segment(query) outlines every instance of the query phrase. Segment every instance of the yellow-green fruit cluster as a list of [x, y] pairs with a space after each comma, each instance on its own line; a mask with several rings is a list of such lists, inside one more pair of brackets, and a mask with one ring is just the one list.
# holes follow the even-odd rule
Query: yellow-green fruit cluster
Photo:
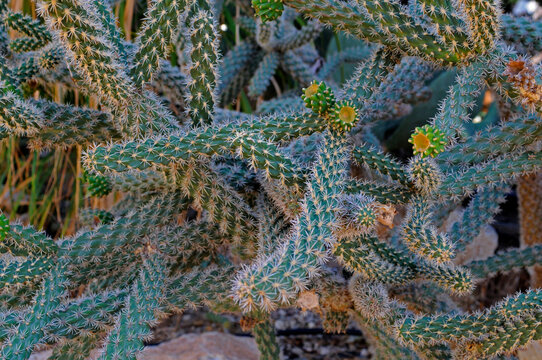
[[352, 102], [348, 101], [341, 101], [335, 104], [330, 114], [331, 118], [331, 124], [334, 129], [338, 131], [348, 131], [352, 129], [355, 125], [358, 119], [358, 114], [357, 110], [355, 106]]
[[253, 0], [252, 5], [256, 12], [256, 15], [260, 17], [263, 22], [272, 21], [278, 18], [282, 13], [284, 9], [284, 6], [281, 0]]
[[420, 154], [423, 157], [429, 156], [433, 157], [442, 152], [446, 144], [446, 137], [440, 130], [433, 127], [429, 125], [426, 125], [422, 127], [417, 127], [412, 135], [409, 140], [410, 143], [413, 144], [413, 151], [414, 155]]
[[302, 100], [304, 101], [306, 107], [319, 114], [322, 115], [326, 114], [331, 107], [335, 104], [335, 97], [331, 88], [326, 85], [323, 81], [319, 82], [313, 81], [307, 88], [303, 89], [304, 93], [302, 96]]

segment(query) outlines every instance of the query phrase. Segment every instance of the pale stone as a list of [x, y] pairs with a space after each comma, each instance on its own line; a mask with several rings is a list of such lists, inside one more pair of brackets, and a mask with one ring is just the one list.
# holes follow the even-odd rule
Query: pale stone
[[[138, 356], [138, 360], [259, 360], [259, 352], [256, 344], [253, 338], [249, 337], [240, 337], [225, 333], [213, 332], [209, 332], [201, 334], [187, 334], [155, 346], [147, 346], [142, 353]], [[46, 360], [53, 352], [49, 350], [41, 352], [31, 356], [29, 360]], [[100, 353], [98, 351], [92, 353], [91, 359], [96, 359]]]
[[[498, 235], [495, 229], [491, 225], [486, 225], [482, 227], [480, 232], [473, 240], [462, 252], [456, 254], [456, 256], [453, 261], [457, 265], [461, 265], [474, 260], [482, 260], [494, 255], [498, 245]], [[454, 224], [462, 219], [464, 209], [462, 207], [458, 207], [451, 212], [445, 220], [439, 230], [447, 233], [451, 231]]]
[[529, 344], [526, 348], [518, 351], [517, 355], [519, 359], [520, 360], [537, 360], [542, 359], [542, 342], [538, 341], [534, 341]]
[[240, 337], [224, 333], [214, 332], [199, 334], [188, 334], [152, 347], [147, 347], [137, 360], [239, 360], [255, 360], [259, 359], [259, 352], [256, 344], [253, 338], [247, 337]]

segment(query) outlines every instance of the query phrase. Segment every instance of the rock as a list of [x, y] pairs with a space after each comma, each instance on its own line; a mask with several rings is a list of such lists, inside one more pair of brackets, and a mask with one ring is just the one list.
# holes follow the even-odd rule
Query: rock
[[[138, 360], [259, 360], [259, 352], [256, 344], [253, 338], [247, 337], [240, 337], [225, 333], [213, 332], [209, 332], [201, 334], [187, 334], [182, 336], [155, 346], [149, 346], [138, 356]], [[51, 355], [52, 351], [44, 351], [31, 356], [29, 360], [46, 360]], [[95, 352], [91, 358], [96, 359], [99, 352]]]
[[255, 360], [259, 359], [259, 352], [256, 344], [253, 338], [245, 337], [240, 337], [224, 333], [214, 332], [199, 334], [187, 334], [175, 339], [160, 344], [156, 346], [146, 347], [144, 351], [137, 360], [236, 360]]
[[[489, 225], [484, 225], [480, 232], [466, 248], [461, 252], [456, 254], [456, 256], [453, 261], [457, 265], [461, 265], [474, 260], [482, 260], [494, 255], [498, 245], [498, 235], [495, 229]], [[443, 232], [450, 232], [455, 222], [461, 221], [464, 209], [462, 207], [458, 207], [451, 212], [445, 220], [439, 230]]]
[[519, 350], [517, 355], [519, 359], [520, 360], [537, 360], [541, 359], [542, 355], [542, 342], [538, 341], [533, 341], [535, 342], [530, 343], [525, 349]]

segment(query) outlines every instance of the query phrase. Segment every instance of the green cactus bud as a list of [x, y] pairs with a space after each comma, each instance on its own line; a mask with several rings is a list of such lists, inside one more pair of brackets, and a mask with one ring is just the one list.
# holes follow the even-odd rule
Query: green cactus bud
[[309, 87], [303, 89], [304, 93], [302, 96], [302, 100], [304, 101], [306, 107], [319, 114], [322, 115], [326, 114], [331, 107], [335, 104], [335, 98], [332, 89], [323, 82], [319, 82], [313, 81]]
[[256, 15], [260, 17], [263, 22], [272, 21], [278, 18], [282, 13], [284, 9], [284, 6], [281, 0], [253, 0], [252, 5], [256, 12]]
[[9, 221], [7, 217], [0, 211], [0, 242], [3, 242], [6, 237], [8, 233], [10, 228], [9, 225]]
[[408, 141], [413, 145], [413, 151], [414, 155], [421, 154], [422, 157], [430, 156], [433, 157], [443, 151], [446, 144], [446, 137], [440, 130], [429, 125], [425, 125], [422, 127], [417, 127], [412, 135]]
[[108, 195], [112, 190], [112, 186], [107, 177], [96, 175], [87, 175], [86, 179], [88, 183], [88, 191], [91, 196], [100, 197]]
[[353, 103], [349, 101], [342, 101], [337, 103], [336, 103], [332, 110], [331, 117], [331, 125], [335, 130], [340, 131], [348, 131], [352, 129], [355, 125], [358, 120], [358, 113], [357, 109]]

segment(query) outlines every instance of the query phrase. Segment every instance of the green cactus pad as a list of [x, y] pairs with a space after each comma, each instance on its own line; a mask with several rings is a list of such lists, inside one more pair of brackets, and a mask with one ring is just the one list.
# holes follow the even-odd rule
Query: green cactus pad
[[358, 113], [357, 109], [353, 103], [349, 101], [343, 101], [336, 103], [331, 112], [331, 124], [334, 129], [340, 131], [348, 131], [352, 129], [355, 125], [358, 120]]
[[256, 15], [260, 17], [263, 22], [272, 21], [278, 18], [282, 13], [284, 9], [283, 3], [279, 0], [253, 0], [252, 5], [256, 12]]
[[414, 155], [421, 154], [422, 157], [430, 156], [433, 157], [443, 151], [446, 144], [446, 137], [440, 130], [433, 127], [429, 125], [426, 125], [422, 127], [417, 127], [409, 140], [410, 143], [413, 144], [413, 149]]
[[303, 89], [304, 93], [302, 96], [302, 100], [304, 101], [306, 107], [317, 113], [321, 115], [325, 114], [335, 103], [335, 98], [332, 89], [327, 86], [324, 82], [319, 82], [313, 81], [308, 87]]

